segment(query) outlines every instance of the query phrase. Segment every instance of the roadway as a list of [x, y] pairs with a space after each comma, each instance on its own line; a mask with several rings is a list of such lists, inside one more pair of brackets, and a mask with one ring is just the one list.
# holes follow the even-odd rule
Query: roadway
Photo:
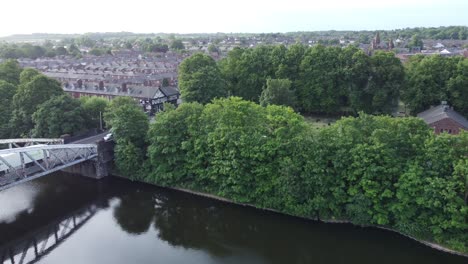
[[79, 140], [67, 143], [68, 144], [93, 144], [103, 139], [105, 135], [106, 135], [111, 132], [107, 131], [100, 134], [86, 138]]

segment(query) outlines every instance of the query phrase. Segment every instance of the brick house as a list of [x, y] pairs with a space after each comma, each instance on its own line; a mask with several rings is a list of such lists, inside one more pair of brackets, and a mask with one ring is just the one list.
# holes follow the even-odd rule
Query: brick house
[[453, 110], [446, 102], [442, 102], [440, 106], [433, 107], [425, 111], [418, 114], [417, 116], [423, 119], [430, 127], [434, 129], [435, 134], [439, 134], [445, 132], [451, 134], [458, 134], [462, 130], [468, 130], [468, 120], [460, 114]]

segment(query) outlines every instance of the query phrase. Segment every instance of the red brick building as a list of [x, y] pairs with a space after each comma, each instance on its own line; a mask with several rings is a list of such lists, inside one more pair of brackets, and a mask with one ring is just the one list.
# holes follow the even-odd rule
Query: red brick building
[[425, 111], [418, 114], [417, 116], [423, 119], [429, 126], [433, 128], [435, 133], [438, 134], [445, 132], [451, 134], [458, 134], [462, 130], [468, 130], [468, 120], [464, 117], [455, 111], [445, 102], [442, 102], [442, 104], [436, 107], [433, 107]]

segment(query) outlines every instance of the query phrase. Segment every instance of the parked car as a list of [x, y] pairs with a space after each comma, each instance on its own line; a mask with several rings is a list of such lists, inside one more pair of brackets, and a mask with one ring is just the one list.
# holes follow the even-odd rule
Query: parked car
[[109, 133], [105, 135], [103, 139], [105, 140], [103, 141], [107, 141], [105, 142], [110, 141], [114, 139], [113, 137], [113, 134], [111, 133]]

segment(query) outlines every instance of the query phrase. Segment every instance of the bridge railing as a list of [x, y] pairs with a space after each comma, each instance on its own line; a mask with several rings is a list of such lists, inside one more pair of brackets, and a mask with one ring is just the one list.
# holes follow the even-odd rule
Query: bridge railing
[[0, 150], [0, 190], [5, 189], [17, 184], [40, 177], [47, 174], [51, 173], [93, 158], [97, 157], [97, 146], [93, 144], [70, 144], [68, 145], [39, 145], [20, 148], [16, 148]]
[[60, 145], [64, 144], [64, 139], [58, 138], [53, 139], [45, 138], [20, 138], [16, 139], [0, 139], [0, 145], [7, 145], [9, 149], [14, 148], [18, 148], [31, 146], [40, 144], [49, 145]]

